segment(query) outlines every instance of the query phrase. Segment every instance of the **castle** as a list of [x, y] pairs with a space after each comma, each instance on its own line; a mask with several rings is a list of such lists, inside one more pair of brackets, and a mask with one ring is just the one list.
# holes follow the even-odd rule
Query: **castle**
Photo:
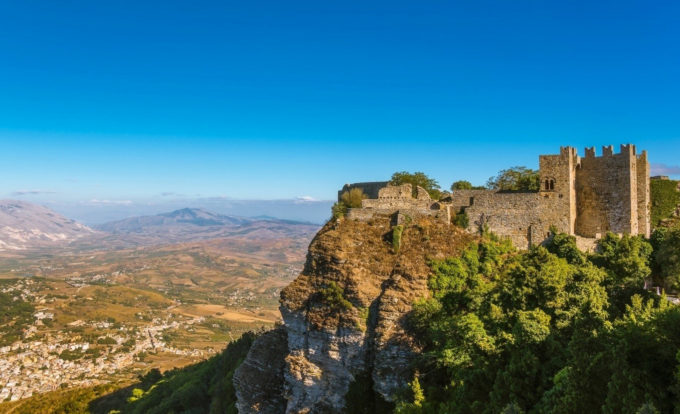
[[490, 190], [454, 190], [451, 194], [445, 193], [440, 200], [432, 200], [424, 189], [418, 187], [414, 195], [410, 184], [392, 186], [385, 182], [345, 184], [339, 195], [352, 188], [361, 188], [368, 198], [362, 200], [362, 207], [348, 210], [347, 218], [367, 221], [377, 214], [396, 214], [395, 217], [425, 215], [434, 217], [445, 223], [451, 223], [455, 214], [464, 213], [468, 216], [468, 230], [473, 232], [485, 227], [499, 236], [511, 239], [516, 246], [523, 248], [544, 242], [550, 235], [552, 226], [561, 232], [576, 236], [580, 247], [590, 249], [606, 232], [650, 236], [650, 169], [646, 150], [637, 155], [635, 145], [621, 145], [619, 153], [615, 153], [612, 146], [603, 146], [601, 155], [596, 157], [595, 148], [586, 148], [584, 157], [580, 157], [574, 147], [560, 147], [560, 154], [539, 156], [540, 190], [535, 192], [517, 192]]

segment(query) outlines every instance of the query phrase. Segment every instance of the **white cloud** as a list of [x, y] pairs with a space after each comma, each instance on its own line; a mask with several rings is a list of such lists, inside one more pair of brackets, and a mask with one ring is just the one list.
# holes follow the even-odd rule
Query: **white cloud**
[[680, 175], [680, 166], [676, 165], [669, 165], [657, 163], [652, 163], [650, 166], [651, 176], [660, 175]]
[[313, 197], [305, 195], [306, 196], [300, 196], [296, 197], [295, 201], [300, 202], [315, 202], [322, 201]]
[[33, 190], [18, 190], [11, 193], [12, 196], [37, 195], [42, 194], [54, 194], [57, 192], [46, 190], [35, 189]]
[[91, 204], [100, 205], [131, 205], [133, 201], [129, 200], [106, 200], [92, 199], [88, 202]]

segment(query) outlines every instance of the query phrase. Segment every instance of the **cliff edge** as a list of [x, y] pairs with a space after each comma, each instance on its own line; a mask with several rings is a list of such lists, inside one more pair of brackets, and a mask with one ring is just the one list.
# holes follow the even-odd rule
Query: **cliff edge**
[[[393, 217], [388, 215], [379, 215], [366, 222], [348, 219], [332, 220], [321, 229], [310, 245], [305, 266], [299, 277], [281, 292], [280, 307], [284, 322], [281, 333], [264, 336], [255, 343], [245, 362], [249, 375], [235, 375], [234, 384], [239, 396], [239, 412], [257, 412], [265, 403], [268, 412], [295, 413], [340, 412], [346, 409], [348, 393], [362, 377], [361, 393], [374, 392], [376, 397], [389, 402], [411, 377], [410, 364], [419, 349], [406, 328], [406, 316], [415, 301], [428, 295], [427, 281], [430, 270], [427, 261], [457, 255], [473, 237], [458, 227], [444, 224], [431, 217], [407, 217], [400, 243], [393, 244]], [[279, 378], [283, 381], [280, 388], [273, 384], [267, 387], [269, 395], [262, 391], [261, 382]], [[261, 349], [284, 349], [276, 358], [262, 354]], [[248, 397], [253, 389], [259, 390], [257, 397]]]

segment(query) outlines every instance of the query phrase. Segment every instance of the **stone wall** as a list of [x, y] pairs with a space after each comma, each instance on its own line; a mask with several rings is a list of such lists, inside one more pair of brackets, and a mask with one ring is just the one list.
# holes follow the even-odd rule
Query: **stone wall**
[[509, 193], [490, 191], [484, 191], [472, 196], [472, 204], [465, 208], [469, 221], [468, 231], [479, 231], [480, 227], [485, 225], [498, 236], [511, 239], [518, 248], [526, 248], [532, 243], [538, 244], [544, 240], [549, 227], [542, 223], [540, 211], [540, 195], [536, 193]]
[[347, 218], [364, 221], [368, 221], [376, 215], [390, 215], [395, 213], [415, 217], [420, 215], [433, 217], [445, 223], [450, 223], [450, 218], [451, 210], [449, 205], [434, 201], [430, 197], [426, 190], [418, 186], [416, 189], [416, 198], [413, 197], [413, 189], [410, 183], [398, 186], [388, 185], [378, 190], [378, 197], [373, 199], [369, 198], [362, 200], [362, 207], [350, 209], [347, 214]]
[[405, 184], [398, 186], [389, 185], [380, 189], [378, 193], [378, 199], [373, 199], [369, 198], [362, 200], [362, 208], [383, 210], [410, 209], [419, 209], [428, 210], [433, 203], [426, 191], [420, 187], [417, 187], [417, 198], [413, 198], [413, 190], [411, 184]]
[[586, 155], [581, 160], [581, 167], [577, 169], [576, 175], [577, 209], [576, 234], [587, 237], [595, 237], [607, 232], [637, 234], [638, 226], [637, 179], [635, 150], [633, 146], [622, 146], [620, 154], [613, 154], [613, 147], [603, 147], [602, 156], [596, 157], [594, 148], [586, 149]]

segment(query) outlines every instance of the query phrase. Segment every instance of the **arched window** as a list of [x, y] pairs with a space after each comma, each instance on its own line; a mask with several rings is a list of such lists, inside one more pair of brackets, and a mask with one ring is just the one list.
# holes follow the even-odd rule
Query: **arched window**
[[550, 182], [547, 178], [545, 181], [545, 189], [546, 191], [550, 190]]
[[551, 191], [554, 190], [555, 180], [553, 179], [551, 179], [549, 184], [550, 184], [549, 186]]

